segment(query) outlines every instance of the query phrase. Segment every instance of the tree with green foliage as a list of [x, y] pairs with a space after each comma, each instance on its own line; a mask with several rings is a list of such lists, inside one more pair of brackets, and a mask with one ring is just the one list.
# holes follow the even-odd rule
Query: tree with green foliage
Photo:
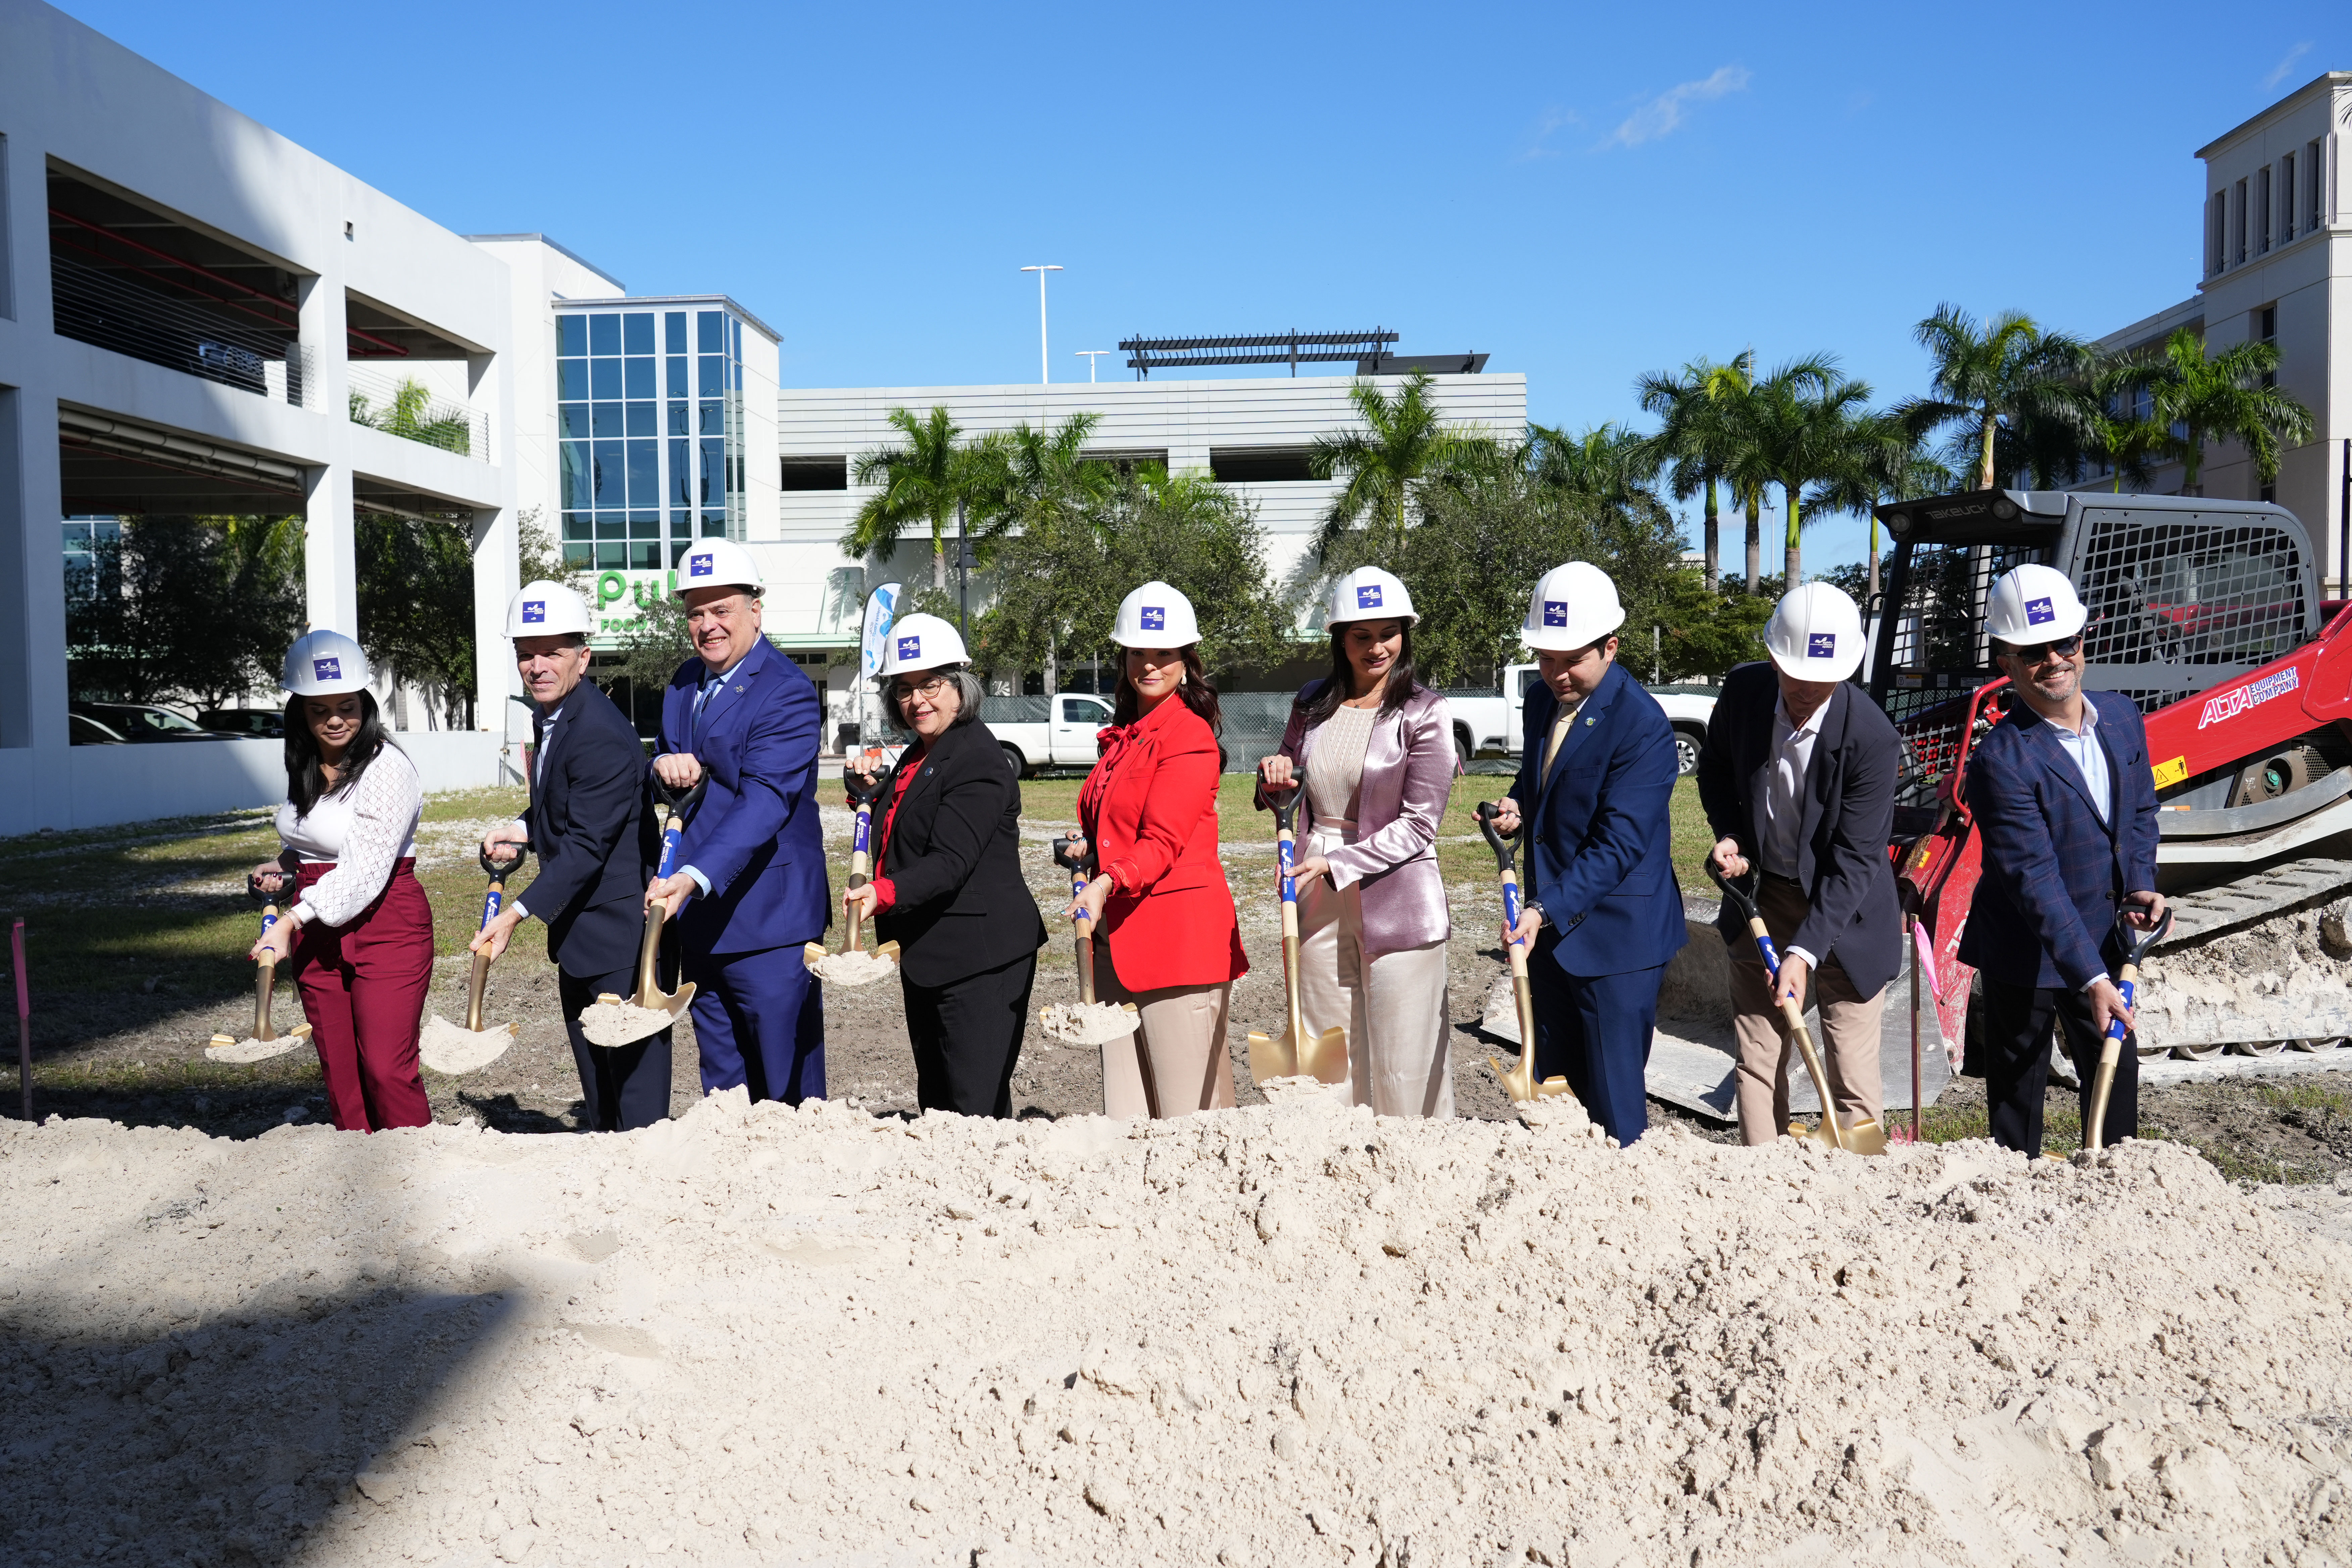
[[946, 407], [935, 406], [923, 418], [904, 408], [891, 408], [887, 419], [905, 437], [903, 444], [877, 448], [859, 456], [854, 466], [855, 483], [881, 487], [860, 506], [839, 544], [845, 552], [858, 559], [894, 552], [903, 530], [918, 521], [928, 524], [933, 546], [931, 591], [943, 595], [948, 588], [945, 535], [961, 505], [968, 513], [999, 490], [1001, 459], [997, 450], [984, 443], [966, 443]]
[[1443, 420], [1431, 396], [1432, 377], [1416, 371], [1391, 397], [1371, 381], [1356, 381], [1349, 393], [1361, 426], [1317, 438], [1309, 457], [1310, 471], [1319, 479], [1339, 479], [1344, 486], [1327, 510], [1317, 542], [1318, 556], [1328, 556], [1369, 512], [1392, 547], [1406, 533], [1411, 506], [1436, 484], [1493, 462], [1498, 444], [1485, 432]]
[[1910, 433], [1900, 419], [1890, 414], [1873, 415], [1858, 422], [1857, 447], [1852, 460], [1817, 483], [1807, 507], [1816, 518], [1826, 512], [1852, 512], [1867, 520], [1868, 539], [1865, 563], [1837, 568], [1821, 577], [1845, 586], [1846, 579], [1837, 574], [1850, 571], [1861, 591], [1848, 590], [1859, 604], [1866, 605], [1880, 590], [1881, 546], [1876, 507], [1883, 502], [1948, 493], [1956, 483], [1949, 470], [1925, 453], [1924, 439]]
[[1171, 476], [1159, 464], [1112, 476], [1102, 492], [1076, 506], [1048, 508], [995, 546], [996, 597], [977, 626], [978, 648], [985, 663], [1057, 670], [1062, 660], [1118, 657], [1110, 635], [1118, 602], [1133, 588], [1154, 578], [1171, 584], [1192, 601], [1201, 625], [1202, 660], [1219, 671], [1262, 668], [1280, 660], [1289, 650], [1290, 618], [1267, 574], [1262, 531], [1251, 509], [1223, 486], [1202, 476]]
[[1727, 479], [1736, 442], [1732, 421], [1738, 402], [1753, 385], [1753, 353], [1744, 352], [1723, 364], [1701, 358], [1686, 363], [1678, 373], [1647, 373], [1635, 385], [1643, 410], [1661, 417], [1662, 428], [1649, 439], [1651, 466], [1673, 469], [1672, 494], [1679, 500], [1704, 494], [1703, 550], [1705, 588], [1712, 595], [1720, 582], [1718, 489]]
[[1839, 374], [1835, 356], [1819, 355], [1779, 367], [1757, 383], [1748, 398], [1744, 422], [1759, 467], [1781, 490], [1785, 510], [1783, 581], [1802, 583], [1801, 531], [1805, 487], [1864, 469], [1874, 437], [1867, 407], [1872, 392], [1866, 384]]
[[354, 524], [359, 626], [357, 637], [373, 665], [393, 670], [400, 680], [423, 689], [440, 710], [445, 728], [472, 729], [476, 675], [475, 599], [471, 530], [455, 520], [397, 517], [362, 510]]
[[348, 413], [350, 421], [462, 456], [470, 455], [470, 418], [462, 411], [447, 409], [436, 413], [430, 390], [413, 379], [403, 379], [383, 408], [376, 409], [365, 394], [356, 390], [350, 391]]
[[[2016, 472], [2020, 457], [2039, 450], [2045, 462], [2055, 461], [2070, 439], [2087, 440], [2094, 406], [2084, 380], [2092, 357], [2086, 346], [2069, 335], [2045, 331], [2023, 312], [2004, 311], [1981, 323], [1956, 305], [1945, 303], [1915, 328], [1915, 337], [1934, 360], [1930, 395], [1906, 399], [1895, 411], [1915, 436], [1954, 430], [1953, 468], [1972, 472], [1972, 489], [1993, 489], [2002, 472]], [[1997, 462], [2005, 435], [2015, 455], [2006, 468]]]
[[152, 702], [180, 700], [208, 708], [275, 685], [284, 650], [304, 628], [300, 518], [153, 515], [123, 519], [120, 537], [93, 545], [91, 565], [67, 582], [69, 688], [75, 699]]
[[2280, 355], [2275, 342], [2244, 341], [2209, 357], [2203, 338], [2186, 327], [2171, 333], [2157, 353], [2117, 380], [2118, 387], [2150, 394], [2154, 423], [2168, 431], [2179, 428], [2178, 456], [2184, 466], [2183, 494], [2200, 495], [2205, 443], [2211, 439], [2235, 440], [2245, 447], [2263, 486], [2276, 481], [2281, 447], [2308, 441], [2314, 426], [2309, 409], [2273, 383]]

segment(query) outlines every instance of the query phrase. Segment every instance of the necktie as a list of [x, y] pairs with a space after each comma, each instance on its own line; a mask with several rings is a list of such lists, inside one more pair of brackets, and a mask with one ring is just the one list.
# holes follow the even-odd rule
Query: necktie
[[1549, 774], [1580, 708], [1580, 701], [1574, 705], [1561, 707], [1548, 735], [1539, 779], [1539, 787], [1548, 784]]
[[716, 675], [707, 675], [694, 706], [690, 719], [690, 737], [693, 744], [698, 747], [701, 740], [703, 717], [709, 700], [721, 683], [723, 678]]

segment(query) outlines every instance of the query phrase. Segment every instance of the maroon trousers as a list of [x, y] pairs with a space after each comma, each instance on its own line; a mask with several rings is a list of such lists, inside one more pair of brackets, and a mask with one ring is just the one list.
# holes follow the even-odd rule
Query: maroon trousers
[[[430, 903], [413, 874], [414, 858], [400, 859], [384, 889], [361, 915], [342, 927], [305, 926], [292, 952], [294, 971], [320, 1063], [334, 1125], [340, 1130], [365, 1131], [429, 1124], [431, 1113], [419, 1072], [419, 1025], [433, 971], [434, 942]], [[306, 863], [299, 868], [299, 885], [305, 889], [333, 868], [331, 863]]]

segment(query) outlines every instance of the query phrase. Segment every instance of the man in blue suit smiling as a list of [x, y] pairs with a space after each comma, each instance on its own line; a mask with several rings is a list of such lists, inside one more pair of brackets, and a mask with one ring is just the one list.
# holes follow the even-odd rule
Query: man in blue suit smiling
[[1591, 1116], [1622, 1145], [1637, 1141], [1646, 1128], [1645, 1070], [1664, 964], [1687, 941], [1679, 889], [1672, 868], [1669, 806], [1678, 771], [1672, 730], [1659, 706], [1615, 659], [1623, 612], [1610, 577], [1591, 563], [1573, 562], [1552, 570], [1535, 587], [1521, 640], [1537, 652], [1541, 680], [1525, 697], [1520, 772], [1496, 816], [1501, 832], [1529, 824], [1528, 889], [1516, 939], [1532, 942], [1530, 971], [1538, 1038], [1532, 1042], [1538, 1078], [1563, 1075]]
[[830, 897], [814, 791], [821, 726], [819, 699], [807, 676], [761, 635], [762, 579], [748, 551], [731, 541], [707, 538], [690, 546], [679, 563], [678, 586], [697, 657], [680, 668], [665, 694], [656, 777], [675, 792], [708, 780], [704, 797], [685, 827], [676, 874], [649, 883], [646, 901], [661, 901], [678, 928], [683, 976], [698, 987], [692, 1007], [705, 1093], [746, 1085], [753, 1099], [793, 1102], [824, 1093], [821, 993], [801, 957], [803, 943], [822, 938], [830, 922]]

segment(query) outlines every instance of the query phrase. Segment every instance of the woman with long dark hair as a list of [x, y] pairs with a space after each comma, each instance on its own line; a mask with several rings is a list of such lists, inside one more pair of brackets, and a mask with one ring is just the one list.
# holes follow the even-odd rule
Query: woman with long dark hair
[[1305, 786], [1311, 824], [1294, 868], [1302, 938], [1299, 983], [1303, 1025], [1309, 1038], [1337, 1026], [1348, 1031], [1352, 1100], [1384, 1115], [1453, 1115], [1446, 985], [1450, 916], [1433, 846], [1457, 765], [1446, 702], [1417, 679], [1410, 643], [1415, 614], [1405, 585], [1383, 569], [1366, 567], [1349, 574], [1335, 585], [1328, 615], [1332, 673], [1298, 692], [1279, 751], [1261, 761], [1258, 805], [1264, 809], [1269, 795]]
[[1105, 1113], [1117, 1117], [1171, 1117], [1236, 1103], [1226, 1037], [1233, 982], [1247, 972], [1232, 896], [1218, 854], [1216, 799], [1221, 770], [1219, 700], [1198, 653], [1194, 609], [1182, 593], [1155, 580], [1129, 594], [1119, 606], [1112, 638], [1123, 647], [1111, 727], [1099, 736], [1100, 758], [1078, 796], [1080, 853], [1091, 848], [1097, 871], [1070, 906], [1071, 915], [1085, 911], [1106, 939], [1110, 963], [1097, 965], [1097, 998], [1137, 1005], [1139, 1030], [1103, 1047]]
[[289, 796], [275, 820], [284, 850], [252, 874], [257, 887], [275, 895], [290, 875], [299, 889], [298, 902], [253, 945], [249, 957], [292, 963], [337, 1128], [362, 1131], [427, 1124], [431, 1114], [418, 1068], [419, 1022], [432, 974], [434, 942], [429, 900], [414, 876], [415, 835], [422, 812], [421, 780], [412, 762], [389, 738], [369, 685], [368, 665], [359, 645], [344, 635], [321, 629], [297, 640], [287, 655], [280, 684], [288, 693], [284, 749]]

